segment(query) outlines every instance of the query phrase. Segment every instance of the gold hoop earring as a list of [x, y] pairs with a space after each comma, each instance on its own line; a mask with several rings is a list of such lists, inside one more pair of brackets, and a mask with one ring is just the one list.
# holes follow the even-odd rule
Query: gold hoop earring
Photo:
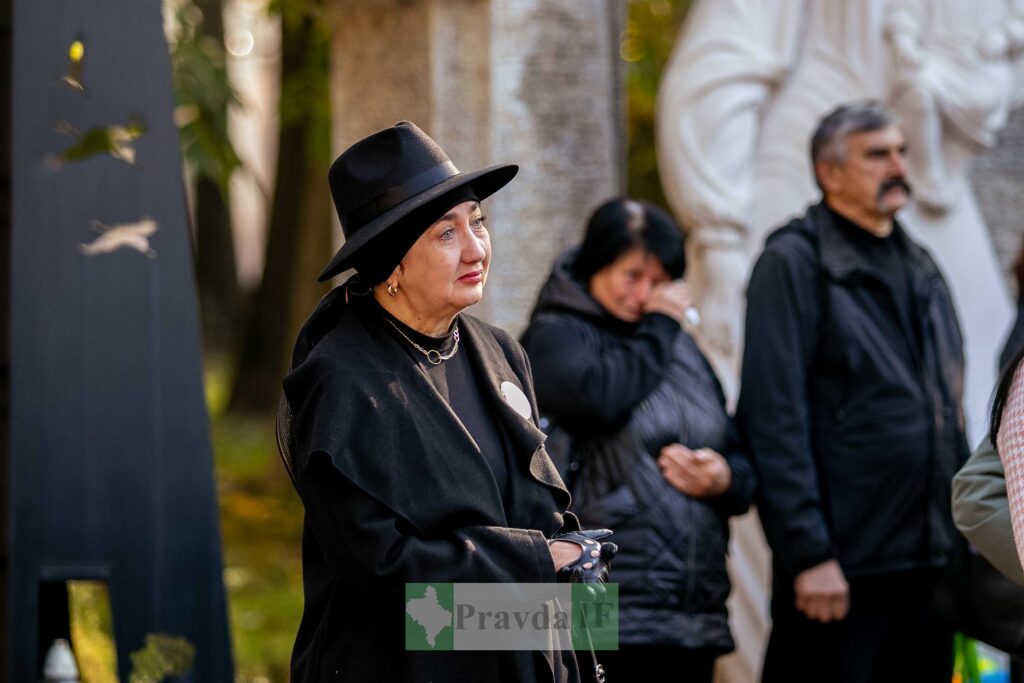
[[388, 294], [392, 297], [396, 296], [398, 289], [394, 283], [390, 282], [387, 285], [387, 290]]

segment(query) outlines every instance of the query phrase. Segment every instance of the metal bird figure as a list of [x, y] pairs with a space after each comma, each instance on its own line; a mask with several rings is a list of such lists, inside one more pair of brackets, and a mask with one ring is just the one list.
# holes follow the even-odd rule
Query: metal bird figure
[[97, 220], [90, 221], [90, 225], [103, 233], [89, 244], [80, 244], [80, 251], [84, 254], [91, 256], [104, 253], [110, 253], [122, 248], [130, 248], [135, 249], [149, 258], [156, 258], [156, 252], [150, 247], [149, 239], [157, 230], [157, 222], [149, 217], [136, 223], [125, 223], [108, 226]]
[[141, 119], [133, 117], [125, 124], [94, 128], [81, 132], [68, 122], [58, 123], [57, 131], [75, 138], [75, 142], [50, 160], [58, 167], [68, 162], [81, 161], [97, 155], [108, 154], [130, 165], [135, 165], [136, 155], [135, 141], [145, 133], [146, 128]]

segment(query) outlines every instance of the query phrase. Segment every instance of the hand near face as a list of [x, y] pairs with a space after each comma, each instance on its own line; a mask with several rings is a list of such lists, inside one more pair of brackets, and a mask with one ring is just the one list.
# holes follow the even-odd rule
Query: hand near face
[[718, 496], [726, 492], [731, 484], [731, 470], [725, 458], [712, 449], [704, 448], [695, 451], [687, 448], [681, 444], [676, 443], [662, 448], [657, 461], [663, 476], [668, 483], [682, 493], [692, 496], [702, 498]]
[[687, 286], [681, 279], [660, 284], [655, 287], [644, 305], [644, 313], [650, 313], [655, 312], [664, 314], [672, 318], [682, 325], [685, 319], [686, 310], [693, 306], [693, 299]]
[[810, 619], [825, 623], [845, 619], [849, 609], [849, 587], [841, 568], [836, 560], [828, 560], [797, 575], [794, 581], [795, 599], [795, 607]]

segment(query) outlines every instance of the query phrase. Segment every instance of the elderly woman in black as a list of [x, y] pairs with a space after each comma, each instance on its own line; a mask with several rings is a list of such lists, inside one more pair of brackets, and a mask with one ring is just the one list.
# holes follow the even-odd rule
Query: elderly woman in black
[[353, 267], [358, 273], [323, 298], [300, 332], [287, 377], [278, 422], [279, 443], [306, 510], [303, 544], [304, 612], [292, 656], [292, 681], [571, 681], [580, 678], [573, 652], [406, 652], [404, 587], [407, 582], [555, 582], [557, 569], [580, 560], [582, 544], [551, 538], [578, 529], [577, 519], [564, 511], [570, 498], [543, 447], [528, 364], [521, 348], [508, 334], [461, 312], [481, 299], [492, 252], [480, 202], [510, 181], [518, 169], [508, 165], [462, 174], [432, 140], [413, 124], [404, 121], [352, 145], [330, 167], [329, 181], [347, 241], [319, 276], [322, 281]]
[[553, 420], [551, 452], [558, 455], [554, 442], [571, 443], [565, 449], [574, 510], [584, 525], [594, 523], [614, 529], [619, 549], [615, 574], [620, 600], [620, 650], [602, 658], [610, 681], [665, 679], [665, 671], [678, 671], [677, 680], [711, 682], [715, 657], [733, 649], [725, 604], [730, 588], [725, 562], [729, 516], [746, 511], [756, 488], [751, 466], [739, 449], [720, 386], [710, 366], [682, 324], [693, 315], [686, 286], [680, 279], [686, 269], [682, 233], [666, 213], [651, 205], [629, 200], [612, 200], [599, 207], [590, 218], [582, 244], [559, 258], [540, 294], [523, 342], [532, 364], [539, 405], [546, 420]]

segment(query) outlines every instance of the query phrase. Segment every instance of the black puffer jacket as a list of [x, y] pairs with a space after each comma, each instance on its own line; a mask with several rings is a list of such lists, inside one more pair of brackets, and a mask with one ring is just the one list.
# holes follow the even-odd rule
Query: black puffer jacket
[[[726, 652], [734, 647], [728, 626], [725, 602], [730, 589], [725, 560], [728, 537], [727, 516], [746, 511], [755, 489], [752, 467], [736, 447], [735, 431], [724, 407], [724, 397], [714, 373], [690, 336], [671, 319], [659, 314], [648, 315], [638, 324], [626, 324], [607, 313], [568, 272], [574, 251], [561, 257], [540, 295], [523, 342], [531, 361], [541, 414], [571, 436], [573, 456], [583, 464], [573, 478], [575, 512], [589, 525], [612, 528], [621, 551], [613, 563], [612, 580], [620, 585], [620, 642], [627, 644], [661, 644]], [[709, 447], [725, 455], [733, 472], [731, 490], [717, 499], [701, 500], [684, 495], [665, 482], [655, 461], [661, 448], [676, 441], [693, 449]]]

